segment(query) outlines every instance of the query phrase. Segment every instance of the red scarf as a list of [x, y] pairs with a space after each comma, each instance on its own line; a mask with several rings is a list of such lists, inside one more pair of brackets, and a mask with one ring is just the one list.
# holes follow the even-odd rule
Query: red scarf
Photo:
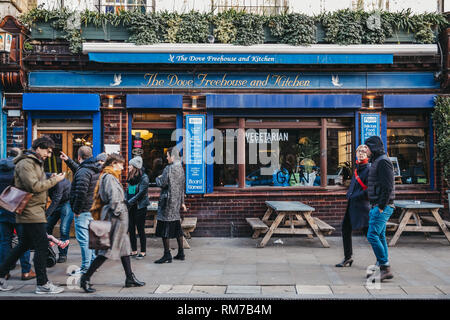
[[359, 160], [356, 160], [356, 164], [367, 164], [369, 161], [369, 159], [367, 158], [361, 161]]
[[[357, 173], [357, 169], [355, 169], [354, 172], [355, 179], [356, 179], [359, 184], [360, 184], [364, 191], [368, 188], [362, 181], [358, 175]], [[357, 160], [356, 159], [356, 164], [360, 164], [359, 165], [363, 164], [367, 164], [369, 160], [368, 158], [365, 159], [361, 161]]]

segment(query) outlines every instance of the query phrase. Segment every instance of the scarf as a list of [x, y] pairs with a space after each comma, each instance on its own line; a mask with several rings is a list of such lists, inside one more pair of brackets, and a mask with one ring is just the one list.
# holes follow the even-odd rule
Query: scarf
[[104, 205], [99, 194], [99, 188], [101, 179], [104, 174], [110, 174], [117, 178], [120, 182], [121, 171], [118, 171], [114, 170], [112, 166], [108, 166], [103, 169], [103, 170], [97, 182], [96, 186], [94, 190], [94, 200], [92, 205], [90, 209], [90, 211], [94, 220], [100, 220], [100, 216], [102, 209]]
[[369, 161], [369, 159], [367, 158], [361, 161], [359, 160], [356, 160], [356, 164], [367, 164]]

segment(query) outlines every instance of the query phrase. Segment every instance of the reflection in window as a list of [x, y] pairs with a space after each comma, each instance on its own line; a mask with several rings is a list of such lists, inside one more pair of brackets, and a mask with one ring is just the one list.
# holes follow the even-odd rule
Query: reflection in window
[[390, 157], [395, 157], [399, 165], [400, 175], [397, 171], [397, 176], [396, 181], [405, 184], [424, 184], [429, 183], [429, 164], [430, 162], [428, 148], [428, 134], [425, 129], [421, 128], [407, 129], [387, 129], [388, 147], [388, 153]]
[[320, 186], [320, 130], [316, 129], [248, 129], [245, 136], [246, 146], [246, 187], [263, 186]]
[[146, 11], [146, 0], [104, 0], [102, 4], [103, 4], [105, 14], [106, 13], [114, 13], [116, 14], [120, 12], [118, 11], [133, 11], [137, 10], [143, 13], [147, 12]]
[[145, 171], [148, 175], [151, 183], [155, 183], [155, 178], [160, 175], [167, 164], [166, 153], [167, 149], [176, 145], [175, 141], [171, 141], [173, 129], [155, 129], [153, 130], [132, 130], [132, 156], [140, 155], [143, 159], [143, 166]]
[[214, 157], [215, 161], [214, 166], [214, 186], [237, 187], [239, 186], [239, 180], [237, 158], [237, 131], [234, 129], [222, 129], [221, 132], [221, 137], [215, 137], [214, 144]]
[[345, 129], [327, 129], [327, 175], [328, 185], [346, 185], [350, 180], [352, 173], [351, 174], [352, 162], [352, 131]]

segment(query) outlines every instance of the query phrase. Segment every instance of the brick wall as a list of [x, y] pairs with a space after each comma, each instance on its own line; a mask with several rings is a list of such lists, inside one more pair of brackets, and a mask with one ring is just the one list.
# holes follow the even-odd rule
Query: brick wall
[[[198, 218], [196, 231], [192, 233], [193, 236], [210, 237], [249, 237], [253, 233], [245, 218], [250, 217], [255, 217], [262, 218], [266, 210], [265, 201], [300, 201], [316, 209], [313, 215], [317, 217], [336, 228], [332, 236], [338, 236], [341, 234], [340, 225], [345, 213], [347, 203], [346, 201], [345, 192], [318, 192], [283, 192], [270, 194], [266, 192], [262, 193], [250, 193], [232, 194], [220, 193], [202, 196], [188, 196], [186, 200], [186, 204], [189, 210], [186, 216], [194, 216]], [[439, 202], [440, 193], [438, 192], [403, 190], [396, 193], [398, 199], [429, 201], [430, 202]], [[156, 193], [152, 193], [150, 197], [152, 201], [157, 201], [158, 198]]]

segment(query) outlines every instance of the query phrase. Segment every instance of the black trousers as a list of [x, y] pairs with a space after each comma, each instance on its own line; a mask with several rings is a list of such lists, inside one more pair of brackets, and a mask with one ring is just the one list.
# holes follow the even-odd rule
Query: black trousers
[[[349, 212], [347, 210], [344, 217], [342, 224], [342, 235], [344, 251], [344, 256], [346, 260], [351, 258], [353, 254], [352, 247], [352, 231], [353, 231]], [[362, 229], [365, 235], [367, 235], [368, 227], [363, 227]]]
[[139, 236], [141, 252], [146, 252], [146, 246], [145, 223], [145, 219], [147, 210], [146, 208], [138, 209], [137, 210], [137, 206], [132, 206], [129, 211], [129, 234], [132, 250], [133, 251], [137, 251], [136, 227], [138, 232]]
[[9, 267], [15, 263], [25, 252], [31, 249], [35, 249], [34, 258], [34, 264], [37, 281], [37, 285], [45, 285], [48, 281], [46, 270], [48, 255], [48, 241], [46, 231], [46, 223], [30, 223], [28, 224], [21, 224], [22, 228], [22, 232], [19, 233], [19, 243], [10, 253], [0, 266], [0, 278], [4, 278], [9, 271]]

